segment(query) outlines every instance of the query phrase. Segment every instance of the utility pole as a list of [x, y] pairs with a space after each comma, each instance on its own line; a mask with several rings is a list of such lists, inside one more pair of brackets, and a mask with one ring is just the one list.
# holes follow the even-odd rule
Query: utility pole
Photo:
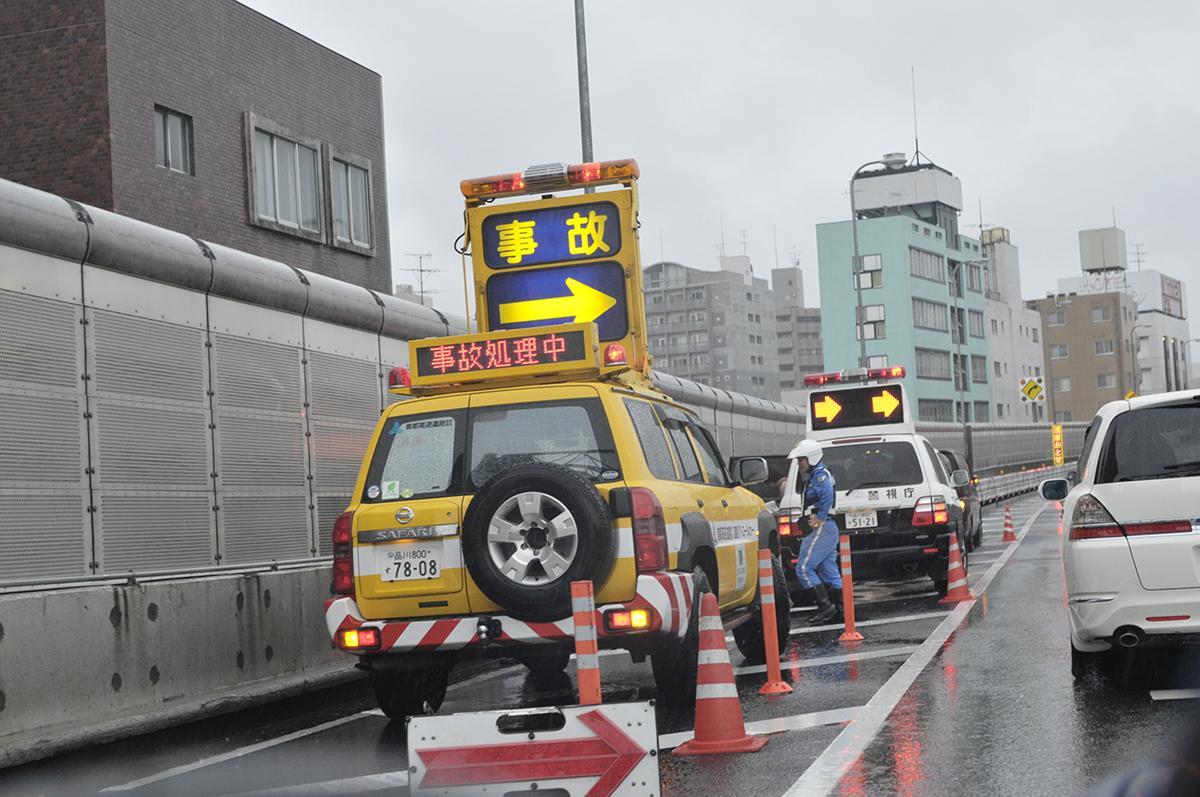
[[433, 257], [429, 251], [422, 253], [404, 253], [405, 257], [417, 258], [418, 263], [417, 267], [400, 269], [398, 270], [417, 274], [418, 284], [418, 291], [422, 305], [424, 302], [425, 293], [424, 282], [424, 275], [428, 273], [438, 273], [438, 269], [428, 269], [423, 266], [425, 259]]
[[590, 104], [590, 95], [587, 60], [587, 49], [584, 10], [584, 0], [575, 0], [574, 5], [578, 84], [582, 152], [583, 162], [588, 163], [593, 162], [593, 149]]

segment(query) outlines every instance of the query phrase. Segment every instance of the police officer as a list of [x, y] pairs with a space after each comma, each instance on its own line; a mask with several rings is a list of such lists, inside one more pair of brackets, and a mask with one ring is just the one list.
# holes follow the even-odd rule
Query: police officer
[[[813, 593], [818, 609], [817, 614], [809, 621], [809, 625], [820, 625], [838, 618], [842, 583], [838, 561], [839, 534], [836, 525], [830, 516], [835, 500], [835, 480], [822, 461], [822, 449], [817, 442], [803, 439], [791, 453], [790, 458], [796, 459], [801, 475], [806, 478], [803, 500], [809, 531], [802, 540], [796, 565], [797, 576], [801, 584]], [[834, 600], [830, 599], [829, 588], [834, 590]]]

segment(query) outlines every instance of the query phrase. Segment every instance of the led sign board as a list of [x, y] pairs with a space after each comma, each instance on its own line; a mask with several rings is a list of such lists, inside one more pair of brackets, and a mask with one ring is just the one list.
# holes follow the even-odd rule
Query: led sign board
[[907, 422], [902, 390], [900, 384], [885, 384], [825, 391], [812, 391], [809, 396], [809, 423], [812, 431], [847, 429], [858, 427], [886, 425], [899, 425]]

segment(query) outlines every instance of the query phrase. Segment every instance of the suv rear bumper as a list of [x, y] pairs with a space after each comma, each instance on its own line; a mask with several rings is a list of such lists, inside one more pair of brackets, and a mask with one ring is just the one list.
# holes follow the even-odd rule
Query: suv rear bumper
[[[379, 628], [380, 647], [372, 649], [346, 650], [355, 654], [372, 654], [416, 651], [427, 652], [455, 651], [480, 646], [479, 628], [481, 623], [499, 624], [500, 633], [487, 643], [503, 646], [562, 643], [574, 640], [574, 622], [570, 616], [556, 622], [528, 622], [502, 614], [486, 614], [401, 620], [365, 620], [352, 597], [334, 597], [325, 602], [326, 625], [334, 644], [338, 645], [338, 631], [355, 628]], [[692, 606], [693, 587], [691, 573], [667, 573], [639, 574], [635, 597], [627, 603], [605, 604], [596, 608], [595, 627], [603, 648], [622, 648], [622, 640], [642, 640], [651, 635], [682, 637], [686, 632]], [[649, 612], [649, 625], [643, 629], [615, 632], [606, 630], [603, 615], [610, 611], [639, 609]]]
[[1200, 632], [1200, 589], [1156, 590], [1131, 589], [1117, 593], [1100, 594], [1094, 593], [1074, 594], [1067, 597], [1072, 635], [1080, 650], [1095, 650], [1107, 648], [1118, 629], [1137, 628], [1146, 635], [1146, 643], [1163, 642], [1176, 638], [1189, 641]]

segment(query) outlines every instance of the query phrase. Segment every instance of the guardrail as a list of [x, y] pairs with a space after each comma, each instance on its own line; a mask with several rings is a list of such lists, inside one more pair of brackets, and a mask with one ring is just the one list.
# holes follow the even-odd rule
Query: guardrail
[[1042, 466], [982, 477], [977, 487], [982, 503], [989, 504], [1018, 496], [1035, 490], [1044, 479], [1066, 477], [1075, 467], [1074, 462], [1059, 466]]

